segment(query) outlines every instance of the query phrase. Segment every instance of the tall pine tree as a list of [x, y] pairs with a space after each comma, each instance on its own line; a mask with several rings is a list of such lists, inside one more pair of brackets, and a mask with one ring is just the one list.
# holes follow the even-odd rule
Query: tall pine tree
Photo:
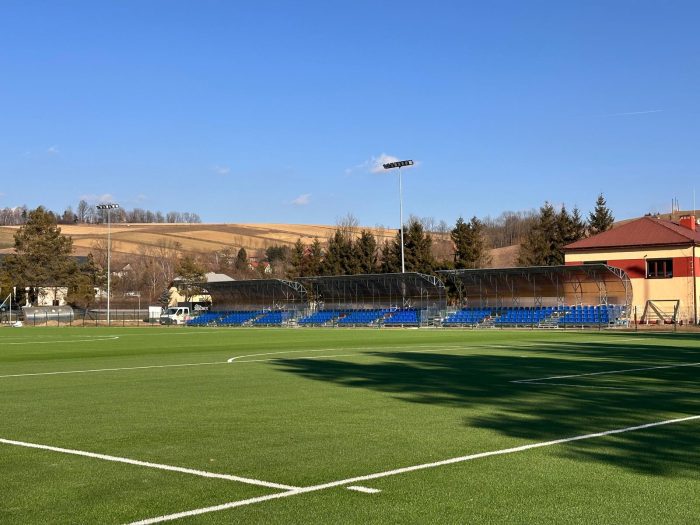
[[375, 237], [369, 230], [362, 230], [360, 237], [354, 242], [355, 257], [357, 261], [358, 269], [359, 273], [363, 273], [368, 274], [377, 272], [378, 266], [377, 242]]
[[321, 275], [323, 267], [323, 251], [322, 246], [318, 238], [315, 238], [308, 250], [306, 256], [306, 271], [309, 276]]
[[60, 229], [57, 225], [55, 216], [40, 206], [27, 214], [26, 221], [14, 235], [14, 253], [6, 256], [3, 267], [9, 278], [20, 291], [29, 286], [32, 301], [36, 299], [33, 294], [35, 288], [51, 286], [71, 286], [78, 274], [78, 267], [76, 261], [71, 257], [72, 249], [72, 239], [62, 234]]
[[593, 235], [604, 232], [612, 228], [614, 221], [614, 217], [611, 211], [608, 207], [605, 199], [602, 193], [597, 197], [595, 208], [589, 215], [588, 223], [590, 234]]
[[485, 266], [491, 261], [487, 251], [484, 233], [484, 224], [477, 218], [473, 216], [468, 224], [460, 217], [451, 233], [451, 237], [455, 245], [454, 266], [457, 269], [470, 269], [481, 268]]
[[559, 256], [557, 250], [558, 246], [560, 246], [559, 217], [554, 208], [550, 203], [546, 202], [540, 209], [539, 214], [535, 223], [530, 229], [523, 243], [520, 248], [518, 263], [524, 266], [544, 266], [559, 264]]

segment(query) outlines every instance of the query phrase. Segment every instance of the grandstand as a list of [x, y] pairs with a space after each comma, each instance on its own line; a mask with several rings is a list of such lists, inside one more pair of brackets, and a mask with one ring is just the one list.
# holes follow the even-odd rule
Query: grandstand
[[230, 326], [281, 326], [292, 322], [303, 315], [308, 309], [307, 291], [301, 283], [278, 279], [263, 279], [261, 280], [250, 280], [228, 281], [204, 283], [199, 286], [212, 297], [212, 309], [187, 322], [188, 326], [205, 326], [209, 325]]
[[629, 280], [624, 271], [602, 264], [568, 265], [567, 266], [443, 271], [439, 273], [453, 284], [461, 306], [448, 311], [445, 285], [437, 277], [416, 273], [394, 274], [379, 274], [301, 278], [299, 282], [274, 279], [208, 283], [206, 287], [213, 300], [213, 309], [189, 321], [189, 326], [259, 326], [412, 327], [428, 326], [497, 328], [516, 327], [546, 328], [587, 327], [606, 327], [628, 323], [632, 296]]
[[629, 278], [624, 271], [604, 264], [564, 265], [563, 266], [439, 271], [444, 276], [454, 285], [459, 297], [460, 304], [468, 305], [448, 314], [443, 321], [444, 326], [517, 327], [522, 326], [548, 328], [582, 326], [607, 326], [628, 323], [632, 298], [632, 289]]
[[298, 325], [333, 326], [421, 326], [429, 324], [442, 315], [446, 306], [446, 295], [444, 283], [434, 276], [411, 272], [407, 273], [375, 274], [322, 277], [308, 277], [301, 280], [312, 298], [309, 315], [299, 320]]

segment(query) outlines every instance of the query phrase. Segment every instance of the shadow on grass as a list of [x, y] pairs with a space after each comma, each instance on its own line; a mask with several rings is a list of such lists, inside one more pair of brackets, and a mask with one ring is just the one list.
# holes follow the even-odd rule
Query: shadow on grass
[[[493, 354], [483, 352], [459, 355], [454, 353], [378, 352], [370, 363], [335, 359], [287, 359], [276, 363], [282, 370], [314, 380], [383, 392], [403, 401], [463, 408], [467, 411], [464, 421], [465, 426], [489, 429], [508, 436], [535, 442], [633, 426], [687, 416], [700, 415], [700, 395], [697, 391], [700, 367], [681, 367], [658, 370], [566, 379], [568, 386], [511, 383], [513, 380], [700, 362], [700, 350], [686, 346], [700, 338], [674, 335], [645, 335], [637, 341], [630, 342], [628, 333], [626, 338], [610, 337], [604, 342], [552, 341]], [[582, 460], [604, 462], [647, 474], [686, 476], [697, 479], [700, 462], [700, 420], [685, 423], [622, 434], [597, 440], [570, 443], [559, 453]]]

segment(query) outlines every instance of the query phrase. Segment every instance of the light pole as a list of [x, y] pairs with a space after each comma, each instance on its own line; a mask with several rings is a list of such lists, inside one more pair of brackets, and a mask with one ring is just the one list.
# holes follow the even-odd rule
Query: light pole
[[109, 203], [105, 204], [96, 205], [97, 210], [107, 210], [108, 234], [108, 244], [107, 248], [108, 252], [107, 257], [107, 324], [110, 325], [110, 308], [111, 286], [111, 209], [119, 209], [119, 204], [113, 203]]
[[395, 168], [398, 168], [399, 182], [400, 217], [400, 232], [401, 254], [401, 269], [402, 273], [405, 273], [404, 243], [404, 232], [403, 209], [402, 184], [401, 167], [411, 166], [414, 164], [413, 160], [404, 160], [400, 161], [383, 164], [383, 168], [387, 170]]

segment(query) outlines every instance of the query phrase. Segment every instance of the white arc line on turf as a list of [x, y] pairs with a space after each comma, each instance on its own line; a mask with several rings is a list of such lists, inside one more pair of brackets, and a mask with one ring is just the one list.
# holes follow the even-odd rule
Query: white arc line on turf
[[78, 456], [86, 457], [108, 461], [133, 465], [168, 471], [177, 472], [209, 478], [215, 478], [271, 488], [290, 490], [296, 489], [297, 487], [244, 477], [215, 473], [182, 467], [161, 464], [108, 455], [97, 453], [38, 444], [6, 439], [0, 438], [0, 443], [10, 445], [43, 450]]
[[210, 507], [206, 507], [147, 519], [131, 523], [130, 525], [149, 525], [207, 513], [225, 510], [257, 503], [274, 499], [278, 499], [305, 493], [318, 491], [359, 482], [421, 470], [459, 463], [487, 457], [516, 453], [538, 448], [548, 447], [571, 442], [642, 430], [672, 424], [696, 420], [700, 420], [700, 414], [686, 417], [650, 423], [640, 425], [565, 438], [504, 449], [461, 456], [431, 463], [426, 463], [363, 476], [355, 477], [313, 486], [304, 487], [266, 496], [236, 501]]
[[[369, 356], [367, 357], [377, 356], [388, 351], [399, 350], [400, 353], [432, 353], [444, 351], [465, 350], [470, 350], [476, 348], [499, 348], [499, 346], [493, 345], [477, 345], [469, 347], [461, 346], [449, 346], [441, 347], [436, 349], [431, 346], [424, 350], [406, 350], [405, 347], [368, 347], [360, 349], [361, 351], [349, 354], [333, 354], [318, 356], [304, 356], [293, 359], [318, 359], [330, 357]], [[313, 350], [302, 350], [271, 352], [238, 356], [228, 359], [227, 363], [232, 363], [237, 362], [241, 363], [264, 362], [277, 361], [285, 358], [250, 359], [242, 361], [238, 361], [245, 358], [272, 355], [284, 355], [292, 353], [334, 351], [341, 351], [345, 349], [341, 348], [324, 348]], [[352, 348], [347, 349], [352, 351]]]
[[597, 376], [601, 375], [620, 374], [632, 372], [674, 368], [687, 367], [693, 367], [700, 366], [700, 362], [696, 362], [694, 363], [687, 363], [640, 368], [613, 370], [588, 373], [555, 376], [509, 381], [512, 383], [529, 383], [539, 381], [545, 381], [555, 379], [565, 379], [581, 377]]
[[[188, 367], [228, 364], [235, 361], [230, 360], [226, 361], [193, 363], [172, 364], [162, 365], [148, 365], [133, 367], [122, 367], [95, 369], [90, 369], [46, 372], [26, 373], [0, 375], [0, 379], [7, 378], [60, 375], [94, 373], [137, 370]], [[374, 355], [367, 352], [361, 352], [350, 354], [335, 354], [331, 355], [302, 357], [298, 359], [317, 359], [327, 357], [341, 357], [367, 355], [369, 356]], [[448, 347], [437, 350], [427, 350], [403, 351], [406, 353], [425, 353], [444, 350], [462, 349], [462, 347]], [[280, 358], [240, 361], [238, 363], [264, 362], [279, 360]], [[319, 350], [303, 350], [308, 352], [315, 351], [341, 350], [339, 349], [321, 349]], [[236, 359], [244, 357], [250, 357], [253, 355], [247, 355], [231, 359]], [[287, 352], [273, 352], [272, 354], [280, 353], [281, 354]]]

